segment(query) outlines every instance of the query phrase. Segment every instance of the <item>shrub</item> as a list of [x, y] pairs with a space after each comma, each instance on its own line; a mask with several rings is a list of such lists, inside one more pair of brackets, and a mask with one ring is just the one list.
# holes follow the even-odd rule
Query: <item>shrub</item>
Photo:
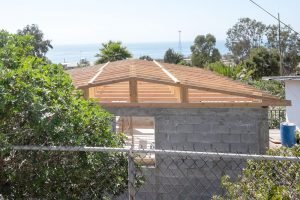
[[[284, 161], [272, 161], [262, 160], [260, 161], [248, 160], [247, 165], [240, 176], [238, 177], [237, 181], [232, 181], [229, 176], [222, 177], [222, 185], [226, 191], [225, 196], [215, 196], [214, 199], [260, 199], [285, 199], [287, 200], [298, 199], [300, 195], [300, 162]], [[287, 148], [273, 149], [268, 151], [269, 156], [270, 155], [293, 156], [300, 157], [300, 146], [295, 146], [292, 148]]]

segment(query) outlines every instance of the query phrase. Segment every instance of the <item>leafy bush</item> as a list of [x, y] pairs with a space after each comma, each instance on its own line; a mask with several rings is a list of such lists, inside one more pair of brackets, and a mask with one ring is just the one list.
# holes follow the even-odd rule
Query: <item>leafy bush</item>
[[[100, 108], [95, 102], [84, 100], [81, 94], [74, 89], [71, 80], [60, 65], [49, 65], [42, 59], [30, 56], [31, 52], [24, 52], [24, 42], [18, 41], [27, 41], [28, 36], [18, 36], [5, 33], [5, 40], [0, 40], [0, 54], [1, 58], [0, 67], [0, 175], [0, 193], [6, 199], [28, 199], [33, 198], [44, 199], [102, 199], [120, 194], [125, 190], [127, 183], [127, 159], [125, 154], [117, 153], [61, 152], [27, 151], [14, 151], [9, 148], [13, 145], [39, 145], [48, 146], [52, 145], [61, 146], [96, 146], [119, 147], [124, 144], [123, 136], [112, 132], [110, 128], [112, 120], [110, 114]], [[25, 48], [31, 50], [30, 44], [26, 43]]]
[[216, 63], [212, 63], [208, 64], [206, 68], [221, 75], [226, 76], [235, 80], [248, 80], [252, 72], [253, 71], [248, 71], [244, 69], [241, 65], [233, 66], [228, 66], [224, 64], [221, 62], [214, 62]]
[[285, 97], [284, 85], [279, 82], [270, 80], [271, 81], [255, 80], [253, 81], [248, 81], [248, 85], [249, 84], [257, 88], [258, 89], [265, 91], [282, 99], [286, 98]]
[[[214, 198], [215, 200], [228, 199], [266, 199], [287, 200], [298, 199], [300, 195], [300, 162], [284, 161], [270, 161], [264, 160], [258, 161], [248, 160], [246, 167], [236, 181], [232, 181], [229, 176], [222, 177], [222, 186], [225, 188], [226, 192], [224, 196], [215, 196]], [[295, 156], [300, 157], [300, 146], [295, 146], [292, 148], [287, 148], [273, 149], [268, 151], [268, 155]]]
[[164, 62], [169, 63], [177, 64], [182, 61], [184, 57], [183, 56], [183, 55], [174, 51], [174, 50], [170, 48], [165, 52], [164, 57]]

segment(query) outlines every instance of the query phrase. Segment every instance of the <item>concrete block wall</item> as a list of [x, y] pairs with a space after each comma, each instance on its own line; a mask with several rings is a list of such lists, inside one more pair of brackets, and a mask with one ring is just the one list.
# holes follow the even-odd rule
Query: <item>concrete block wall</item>
[[[268, 108], [199, 108], [195, 109], [159, 108], [109, 108], [108, 111], [119, 116], [151, 116], [155, 117], [155, 146], [159, 149], [169, 149], [199, 151], [228, 152], [239, 153], [247, 153], [264, 154], [268, 146]], [[184, 190], [184, 194], [192, 196], [186, 199], [210, 199], [213, 193], [219, 191], [220, 184], [219, 179], [226, 174], [235, 175], [241, 171], [233, 167], [227, 169], [223, 169], [218, 166], [214, 168], [216, 161], [207, 161], [207, 164], [201, 167], [197, 166], [185, 167], [188, 165], [176, 165], [170, 176], [170, 165], [166, 165], [167, 158], [163, 156], [156, 156], [156, 168], [152, 169], [144, 169], [149, 174], [154, 177], [156, 183], [145, 183], [139, 193], [140, 197], [149, 195], [157, 197], [154, 199], [181, 199], [181, 195], [173, 196], [165, 190], [168, 188], [174, 192]], [[226, 166], [230, 166], [237, 162], [227, 161]], [[210, 187], [203, 189], [209, 182]], [[242, 162], [240, 166], [244, 166]], [[197, 186], [195, 191], [195, 185]]]
[[119, 116], [155, 116], [155, 142], [156, 148], [184, 150], [205, 151], [231, 152], [240, 153], [264, 153], [268, 147], [268, 123], [267, 108], [201, 108], [195, 109], [155, 108], [107, 108], [108, 111]]

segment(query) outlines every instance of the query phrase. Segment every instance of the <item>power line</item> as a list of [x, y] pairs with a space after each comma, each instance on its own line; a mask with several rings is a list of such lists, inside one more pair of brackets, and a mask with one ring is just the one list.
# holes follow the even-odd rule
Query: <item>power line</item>
[[292, 28], [290, 26], [283, 22], [271, 13], [258, 4], [252, 0], [248, 0], [251, 2], [261, 9], [262, 10], [272, 17], [277, 20], [286, 27], [293, 31], [297, 34], [299, 35], [299, 33]]

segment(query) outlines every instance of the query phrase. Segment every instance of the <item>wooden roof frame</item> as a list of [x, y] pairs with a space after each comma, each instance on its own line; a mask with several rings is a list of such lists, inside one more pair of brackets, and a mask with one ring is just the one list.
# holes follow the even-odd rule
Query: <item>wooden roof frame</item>
[[[129, 102], [125, 103], [121, 102], [115, 102], [107, 103], [101, 102], [100, 105], [107, 107], [162, 107], [179, 108], [226, 107], [254, 107], [277, 106], [291, 106], [291, 101], [287, 100], [283, 100], [276, 97], [237, 82], [226, 79], [232, 84], [236, 84], [240, 88], [246, 87], [246, 92], [241, 89], [237, 90], [231, 90], [225, 87], [209, 86], [185, 81], [183, 83], [164, 66], [168, 64], [159, 63], [156, 61], [146, 61], [147, 62], [151, 62], [151, 70], [162, 74], [161, 77], [147, 76], [147, 73], [141, 74], [141, 69], [138, 69], [139, 65], [145, 64], [145, 61], [142, 62], [135, 60], [134, 64], [131, 65], [131, 61], [120, 63], [120, 66], [126, 65], [128, 69], [125, 75], [119, 75], [116, 77], [110, 75], [115, 71], [106, 74], [107, 78], [98, 80], [105, 71], [106, 69], [109, 70], [110, 63], [100, 65], [91, 78], [84, 84], [78, 85], [77, 88], [83, 90], [85, 98], [93, 98], [94, 93], [92, 88], [101, 86], [105, 86], [118, 83], [125, 82], [129, 82]], [[176, 88], [176, 96], [178, 99], [178, 103], [151, 103], [143, 103], [138, 100], [139, 93], [138, 86], [138, 82], [143, 82], [155, 84], [160, 84], [170, 86]], [[189, 89], [193, 89], [211, 92], [221, 93], [223, 94], [237, 96], [259, 100], [259, 102], [205, 102], [193, 103], [189, 102]], [[226, 78], [215, 75], [219, 81]], [[70, 74], [72, 79], [74, 80], [71, 72]], [[210, 74], [209, 74], [209, 76], [215, 76]], [[147, 71], [146, 67], [144, 70]]]

